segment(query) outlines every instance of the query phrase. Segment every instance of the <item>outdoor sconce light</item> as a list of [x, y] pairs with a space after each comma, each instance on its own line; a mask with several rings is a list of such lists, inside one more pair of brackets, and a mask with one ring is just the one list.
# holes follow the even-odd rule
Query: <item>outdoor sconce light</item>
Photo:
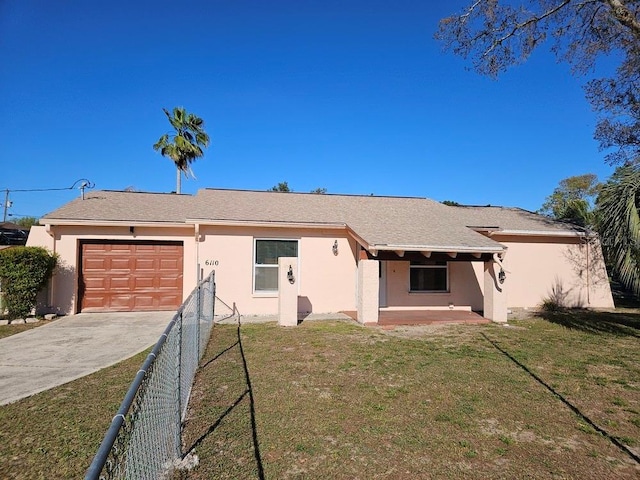
[[498, 275], [498, 280], [500, 284], [503, 284], [505, 281], [506, 275], [505, 271], [501, 268]]
[[338, 254], [338, 242], [339, 241], [335, 240], [333, 245], [332, 248], [333, 253], [336, 257]]
[[287, 278], [290, 284], [294, 284], [295, 282], [295, 278], [293, 272], [292, 267], [290, 264], [289, 269], [287, 274]]

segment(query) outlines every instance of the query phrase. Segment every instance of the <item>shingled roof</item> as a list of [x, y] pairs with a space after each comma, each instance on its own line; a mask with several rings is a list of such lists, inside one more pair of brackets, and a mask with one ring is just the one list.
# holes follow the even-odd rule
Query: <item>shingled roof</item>
[[490, 229], [548, 232], [567, 231], [566, 225], [520, 209], [493, 207], [451, 207], [426, 198], [293, 193], [213, 189], [203, 189], [195, 195], [110, 191], [97, 191], [86, 194], [85, 199], [77, 199], [44, 216], [40, 222], [47, 224], [77, 223], [84, 224], [106, 224], [116, 222], [170, 224], [210, 223], [217, 224], [264, 224], [276, 226], [296, 225], [303, 226], [334, 226], [348, 228], [371, 248], [382, 250], [410, 250], [488, 252], [502, 251], [505, 247], [476, 231]]
[[558, 221], [542, 215], [519, 208], [494, 206], [455, 206], [449, 207], [456, 210], [455, 215], [464, 221], [466, 226], [479, 230], [496, 230], [509, 233], [572, 234], [584, 232], [583, 228], [567, 222]]
[[97, 191], [86, 193], [84, 199], [78, 198], [49, 213], [42, 217], [41, 224], [52, 223], [79, 222], [84, 223], [113, 222], [178, 223], [185, 223], [187, 216], [191, 210], [194, 199], [193, 195], [181, 195], [161, 193], [155, 193], [120, 191]]
[[379, 249], [463, 251], [500, 251], [504, 249], [501, 245], [466, 227], [450, 213], [449, 207], [429, 199], [413, 197], [395, 197], [269, 192], [209, 189], [198, 192], [194, 209], [190, 215], [191, 219], [203, 221], [231, 221], [258, 222], [274, 224], [311, 224], [344, 225], [348, 227], [371, 247]]

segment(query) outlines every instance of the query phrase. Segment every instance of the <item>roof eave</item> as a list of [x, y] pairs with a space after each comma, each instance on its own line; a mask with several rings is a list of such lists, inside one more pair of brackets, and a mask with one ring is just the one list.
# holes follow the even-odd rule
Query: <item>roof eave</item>
[[506, 251], [507, 247], [498, 244], [496, 247], [482, 246], [440, 246], [418, 245], [403, 245], [379, 244], [377, 245], [371, 245], [370, 248], [379, 251], [408, 251], [423, 252], [446, 253], [500, 253]]
[[104, 220], [82, 219], [69, 219], [47, 218], [41, 218], [40, 220], [41, 224], [53, 226], [124, 226], [147, 227], [175, 227], [192, 228], [192, 226], [183, 222], [157, 221], [118, 220]]
[[525, 236], [541, 236], [564, 237], [584, 237], [589, 235], [589, 233], [585, 231], [559, 230], [529, 230], [503, 229], [489, 232], [489, 236], [498, 235]]
[[189, 218], [184, 221], [188, 224], [198, 224], [202, 226], [210, 225], [213, 226], [237, 226], [260, 227], [295, 228], [328, 229], [345, 229], [346, 225], [343, 223], [319, 222], [296, 222], [274, 221], [240, 220], [212, 219], [205, 219]]

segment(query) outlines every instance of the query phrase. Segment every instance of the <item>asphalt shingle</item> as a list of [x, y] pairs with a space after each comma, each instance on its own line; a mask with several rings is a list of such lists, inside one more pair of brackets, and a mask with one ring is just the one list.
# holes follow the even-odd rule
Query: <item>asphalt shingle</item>
[[373, 248], [385, 249], [462, 251], [467, 250], [497, 251], [503, 248], [500, 244], [475, 231], [474, 228], [494, 228], [512, 231], [560, 232], [570, 230], [570, 226], [521, 209], [498, 207], [451, 207], [426, 198], [294, 193], [213, 189], [202, 189], [196, 195], [111, 191], [99, 191], [87, 193], [84, 200], [79, 198], [44, 216], [41, 223], [79, 222], [84, 223], [117, 222], [175, 224], [195, 222], [203, 223], [248, 222], [278, 225], [309, 224], [345, 226], [352, 230]]

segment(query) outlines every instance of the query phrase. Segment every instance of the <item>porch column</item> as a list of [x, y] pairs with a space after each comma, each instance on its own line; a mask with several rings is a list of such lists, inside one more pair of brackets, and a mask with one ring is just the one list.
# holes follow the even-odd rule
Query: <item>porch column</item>
[[379, 305], [379, 260], [360, 259], [358, 265], [358, 284], [357, 307], [357, 317], [359, 323], [378, 323]]
[[507, 323], [507, 302], [505, 286], [510, 279], [506, 278], [504, 283], [500, 284], [498, 277], [498, 273], [500, 270], [500, 265], [492, 259], [484, 263], [484, 317], [494, 322], [503, 323]]
[[278, 324], [281, 326], [297, 326], [298, 322], [298, 317], [297, 313], [298, 307], [298, 270], [297, 265], [298, 259], [295, 257], [280, 257], [278, 261]]

